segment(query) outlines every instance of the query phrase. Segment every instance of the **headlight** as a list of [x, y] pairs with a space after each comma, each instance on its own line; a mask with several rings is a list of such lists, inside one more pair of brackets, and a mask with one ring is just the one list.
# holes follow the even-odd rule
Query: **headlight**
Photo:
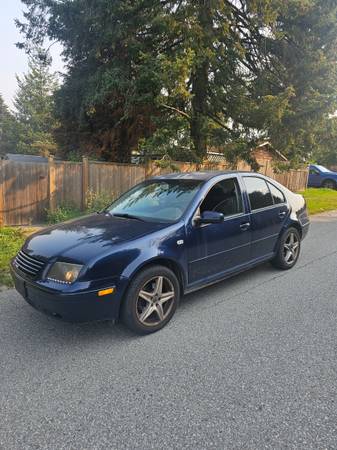
[[49, 271], [47, 278], [56, 281], [63, 283], [69, 284], [73, 283], [77, 279], [80, 272], [83, 266], [81, 265], [62, 262], [56, 262]]

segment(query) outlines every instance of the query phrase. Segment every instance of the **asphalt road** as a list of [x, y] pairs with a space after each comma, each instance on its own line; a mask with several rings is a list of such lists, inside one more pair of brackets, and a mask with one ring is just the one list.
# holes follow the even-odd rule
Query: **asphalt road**
[[122, 327], [106, 323], [75, 325], [63, 323], [36, 312], [13, 291], [0, 293], [0, 448], [5, 450], [16, 449], [194, 449], [337, 449], [337, 214], [314, 219], [309, 235], [303, 243], [302, 255], [296, 267], [288, 272], [278, 271], [267, 265], [185, 297], [175, 317], [167, 328], [156, 334], [142, 338], [134, 336]]

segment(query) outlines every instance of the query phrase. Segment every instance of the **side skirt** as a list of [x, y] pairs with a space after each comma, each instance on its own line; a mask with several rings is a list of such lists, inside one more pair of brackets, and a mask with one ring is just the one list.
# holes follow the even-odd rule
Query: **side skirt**
[[232, 271], [223, 273], [219, 275], [217, 275], [211, 279], [206, 280], [203, 282], [199, 282], [196, 284], [191, 286], [187, 286], [184, 291], [184, 295], [191, 293], [209, 286], [220, 282], [239, 274], [249, 270], [266, 262], [270, 261], [275, 255], [273, 252], [265, 257], [259, 259], [246, 265], [240, 267]]

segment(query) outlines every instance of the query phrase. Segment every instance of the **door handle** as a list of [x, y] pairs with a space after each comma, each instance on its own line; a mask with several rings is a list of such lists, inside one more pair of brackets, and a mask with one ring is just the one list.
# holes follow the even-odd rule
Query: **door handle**
[[278, 214], [281, 219], [285, 217], [286, 215], [286, 211], [280, 211], [282, 212], [278, 212], [280, 213]]
[[248, 229], [250, 226], [250, 222], [245, 222], [247, 223], [242, 223], [240, 226], [241, 230], [244, 231], [248, 230]]

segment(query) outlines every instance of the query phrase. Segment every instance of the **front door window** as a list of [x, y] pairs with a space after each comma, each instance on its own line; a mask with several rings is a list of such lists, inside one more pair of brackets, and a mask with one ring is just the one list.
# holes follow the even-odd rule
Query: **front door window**
[[235, 215], [243, 212], [242, 196], [236, 179], [232, 178], [233, 179], [226, 179], [218, 183], [211, 188], [200, 207], [200, 212], [202, 213], [205, 211], [213, 211], [221, 213], [226, 217], [227, 216]]

